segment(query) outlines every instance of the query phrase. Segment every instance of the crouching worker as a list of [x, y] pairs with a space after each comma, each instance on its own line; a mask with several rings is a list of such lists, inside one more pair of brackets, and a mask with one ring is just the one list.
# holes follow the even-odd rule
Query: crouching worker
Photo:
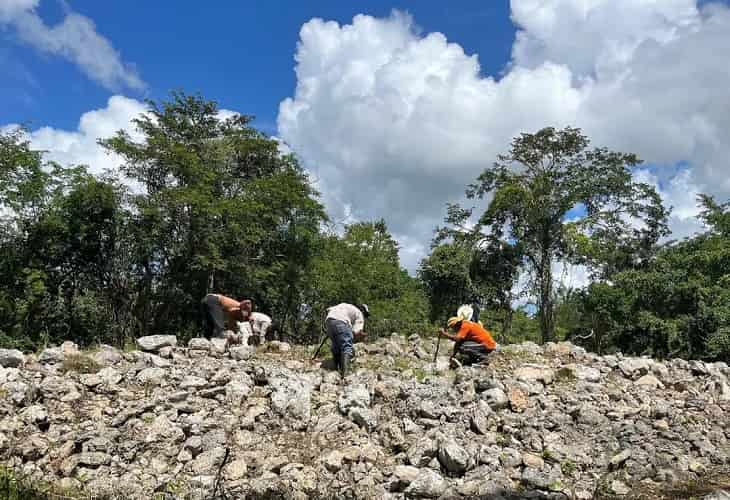
[[240, 338], [235, 335], [226, 334], [227, 331], [235, 332], [240, 329], [238, 323], [249, 323], [252, 309], [252, 304], [250, 300], [237, 301], [231, 298], [217, 294], [208, 294], [201, 301], [204, 319], [204, 334], [206, 338], [217, 337], [221, 338], [226, 337], [232, 343], [236, 343], [240, 342]]
[[252, 337], [251, 337], [253, 345], [263, 345], [272, 329], [272, 318], [263, 313], [257, 312], [251, 312], [249, 322], [251, 327]]
[[327, 332], [331, 341], [331, 349], [335, 365], [339, 370], [342, 378], [346, 377], [350, 370], [350, 363], [354, 355], [353, 343], [365, 338], [364, 326], [365, 320], [369, 315], [369, 310], [366, 304], [356, 305], [341, 303], [328, 309], [325, 323]]
[[455, 342], [454, 350], [452, 356], [452, 360], [456, 366], [465, 365], [486, 361], [488, 355], [496, 349], [497, 345], [488, 331], [480, 324], [457, 317], [453, 317], [448, 320], [447, 325], [449, 328], [455, 330], [457, 334], [449, 334], [442, 327], [439, 334]]

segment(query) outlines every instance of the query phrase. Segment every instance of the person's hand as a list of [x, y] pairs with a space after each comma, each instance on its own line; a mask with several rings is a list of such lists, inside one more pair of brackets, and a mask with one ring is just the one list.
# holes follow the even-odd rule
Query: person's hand
[[440, 328], [439, 331], [439, 336], [443, 337], [447, 337], [447, 335], [444, 329], [442, 328]]

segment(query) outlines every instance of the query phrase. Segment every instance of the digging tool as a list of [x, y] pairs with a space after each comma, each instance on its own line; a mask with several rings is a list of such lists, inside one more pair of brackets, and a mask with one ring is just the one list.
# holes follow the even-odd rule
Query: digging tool
[[322, 340], [314, 354], [312, 358], [312, 360], [316, 359], [316, 358], [327, 339], [328, 337], [325, 332], [325, 335], [323, 335]]
[[433, 367], [434, 373], [435, 373], [437, 366], [437, 359], [439, 351], [441, 337], [440, 333], [437, 333], [437, 342], [434, 356], [433, 361]]
[[328, 336], [325, 325], [326, 311], [323, 315], [321, 325], [322, 339], [319, 345], [312, 358], [312, 360], [316, 359], [317, 356], [322, 348], [328, 337]]

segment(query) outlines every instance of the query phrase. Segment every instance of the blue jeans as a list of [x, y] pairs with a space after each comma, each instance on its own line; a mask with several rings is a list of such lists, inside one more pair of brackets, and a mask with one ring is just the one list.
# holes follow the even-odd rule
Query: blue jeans
[[354, 353], [353, 348], [353, 335], [352, 328], [346, 323], [342, 321], [333, 319], [326, 319], [326, 329], [331, 341], [331, 352], [336, 363], [339, 364], [341, 359], [341, 354], [344, 353], [348, 354], [349, 358], [352, 358]]

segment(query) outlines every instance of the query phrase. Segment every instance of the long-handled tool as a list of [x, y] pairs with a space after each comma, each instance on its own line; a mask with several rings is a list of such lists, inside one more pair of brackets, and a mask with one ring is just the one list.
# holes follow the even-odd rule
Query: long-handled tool
[[437, 333], [437, 343], [433, 361], [433, 366], [434, 372], [436, 369], [436, 364], [439, 351], [441, 335], [440, 333]]
[[325, 335], [323, 335], [322, 340], [314, 354], [312, 358], [313, 361], [316, 358], [327, 339], [328, 337], [325, 332]]
[[319, 345], [312, 358], [313, 361], [316, 358], [327, 339], [329, 337], [328, 336], [325, 324], [326, 312], [326, 310], [322, 318], [321, 325], [322, 339]]

